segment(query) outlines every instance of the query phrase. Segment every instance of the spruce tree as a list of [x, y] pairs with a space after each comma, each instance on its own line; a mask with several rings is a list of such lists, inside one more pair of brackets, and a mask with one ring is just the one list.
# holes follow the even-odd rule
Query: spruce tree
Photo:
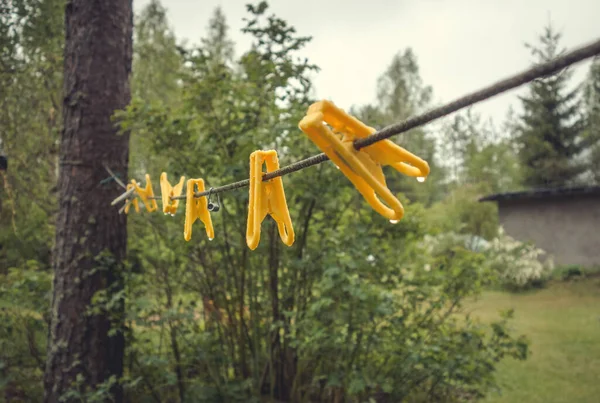
[[[558, 74], [534, 81], [529, 88], [529, 94], [520, 98], [524, 110], [517, 128], [517, 140], [519, 144], [519, 156], [523, 169], [524, 185], [528, 187], [557, 187], [571, 185], [585, 169], [585, 164], [578, 159], [584, 145], [580, 140], [584, 127], [584, 122], [580, 115], [579, 88], [567, 90], [572, 71], [564, 70]], [[539, 38], [539, 46], [528, 46], [539, 64], [560, 56], [559, 45], [561, 35], [548, 24]]]
[[590, 67], [587, 79], [585, 83], [584, 92], [585, 105], [586, 127], [584, 138], [587, 145], [589, 145], [589, 150], [587, 158], [589, 174], [592, 182], [600, 185], [600, 58], [596, 58]]

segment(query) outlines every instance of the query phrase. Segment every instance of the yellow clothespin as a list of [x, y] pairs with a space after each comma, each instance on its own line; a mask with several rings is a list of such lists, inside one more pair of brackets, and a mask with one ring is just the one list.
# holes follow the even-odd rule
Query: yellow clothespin
[[284, 244], [291, 246], [294, 242], [295, 236], [285, 196], [282, 179], [281, 177], [277, 177], [265, 182], [262, 181], [262, 169], [263, 163], [266, 163], [267, 173], [279, 169], [277, 154], [275, 150], [267, 151], [255, 151], [250, 156], [249, 211], [247, 223], [247, 229], [246, 238], [249, 248], [253, 250], [258, 246], [260, 240], [261, 224], [267, 214], [271, 215], [277, 223], [279, 234]]
[[[125, 214], [129, 214], [128, 213], [132, 204], [134, 206], [136, 213], [140, 213], [139, 203], [135, 195], [132, 200], [128, 200], [126, 203], [124, 211]], [[126, 188], [128, 192], [131, 188], [134, 188], [134, 185], [130, 183], [131, 184], [127, 184]]]
[[179, 204], [179, 199], [172, 200], [171, 197], [177, 197], [181, 195], [183, 188], [185, 177], [181, 176], [179, 183], [173, 187], [168, 181], [166, 172], [162, 172], [160, 177], [161, 199], [162, 197], [163, 213], [168, 214], [175, 215]]
[[204, 192], [205, 188], [203, 179], [190, 179], [187, 181], [186, 202], [184, 233], [184, 238], [187, 242], [191, 239], [192, 233], [192, 224], [199, 218], [204, 224], [206, 228], [206, 233], [210, 241], [214, 238], [214, 231], [210, 214], [208, 210], [208, 206], [207, 197], [205, 196], [198, 198], [194, 197], [195, 190], [194, 189], [195, 185], [197, 186], [198, 192]]
[[[307, 115], [299, 122], [299, 127], [340, 169], [354, 185], [372, 207], [380, 214], [392, 221], [399, 221], [404, 215], [403, 206], [387, 187], [382, 166], [387, 165], [406, 175], [424, 180], [429, 174], [430, 170], [427, 162], [407, 151], [389, 140], [384, 140], [357, 151], [352, 144], [354, 140], [367, 137], [377, 130], [367, 126], [354, 117], [349, 115], [329, 101], [324, 100], [313, 104], [308, 108]], [[324, 124], [329, 124], [333, 129], [342, 134], [341, 138]], [[387, 206], [379, 200], [380, 196]]]
[[145, 174], [146, 182], [146, 188], [141, 188], [135, 180], [136, 179], [132, 179], [131, 182], [135, 188], [138, 195], [141, 199], [145, 206], [148, 212], [152, 212], [157, 210], [157, 202], [153, 199], [154, 195], [150, 178], [149, 174]]

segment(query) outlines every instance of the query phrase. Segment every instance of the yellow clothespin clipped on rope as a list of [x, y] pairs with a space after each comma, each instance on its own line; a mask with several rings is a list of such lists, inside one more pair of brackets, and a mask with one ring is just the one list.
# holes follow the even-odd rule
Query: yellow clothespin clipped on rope
[[[132, 204], [134, 206], [136, 213], [139, 213], [140, 211], [138, 199], [134, 196], [132, 200], [127, 200], [125, 205], [124, 212], [127, 215], [129, 211]], [[134, 185], [130, 183], [131, 184], [127, 184], [126, 188], [128, 192], [131, 188], [134, 188]]]
[[[313, 104], [308, 108], [307, 115], [299, 122], [299, 127], [339, 168], [355, 186], [371, 206], [379, 213], [391, 221], [399, 221], [404, 216], [404, 208], [400, 202], [387, 187], [382, 166], [387, 165], [408, 176], [415, 177], [422, 181], [429, 175], [430, 169], [427, 162], [407, 151], [389, 140], [384, 140], [357, 151], [352, 144], [354, 140], [367, 137], [377, 130], [367, 126], [329, 101], [323, 100]], [[336, 132], [341, 133], [341, 137], [333, 132], [325, 123], [329, 124]]]
[[181, 176], [179, 183], [173, 187], [168, 181], [166, 172], [162, 172], [160, 179], [161, 196], [164, 214], [170, 214], [174, 216], [177, 210], [179, 203], [179, 199], [172, 200], [171, 197], [177, 197], [181, 195], [185, 180], [185, 176]]
[[199, 198], [194, 197], [195, 192], [194, 187], [197, 186], [197, 192], [205, 192], [204, 179], [190, 179], [187, 181], [186, 198], [185, 223], [184, 226], [184, 238], [187, 242], [191, 239], [192, 233], [192, 225], [198, 218], [203, 222], [206, 228], [206, 233], [210, 241], [214, 238], [214, 230], [210, 214], [208, 210], [207, 196], [203, 196]]
[[290, 246], [294, 243], [295, 235], [285, 196], [282, 179], [281, 177], [277, 177], [265, 182], [262, 181], [262, 167], [266, 162], [267, 172], [276, 171], [279, 167], [277, 153], [274, 149], [267, 151], [255, 151], [250, 156], [249, 201], [249, 208], [246, 238], [248, 247], [252, 250], [256, 249], [260, 240], [261, 224], [267, 214], [271, 215], [277, 224], [280, 237], [285, 245]]
[[135, 188], [137, 194], [140, 198], [144, 204], [148, 212], [152, 212], [158, 209], [156, 201], [153, 199], [154, 195], [153, 188], [152, 190], [152, 185], [149, 174], [145, 174], [146, 184], [146, 188], [141, 188], [135, 180], [136, 179], [132, 179], [131, 182]]

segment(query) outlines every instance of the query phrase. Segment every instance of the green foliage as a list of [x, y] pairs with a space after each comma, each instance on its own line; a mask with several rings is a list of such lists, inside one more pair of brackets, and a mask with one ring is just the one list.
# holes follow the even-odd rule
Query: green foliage
[[577, 265], [568, 265], [568, 266], [556, 268], [553, 273], [554, 277], [558, 278], [562, 280], [566, 280], [577, 279], [584, 276], [584, 269]]
[[586, 129], [582, 137], [589, 149], [589, 154], [587, 159], [589, 166], [589, 172], [592, 181], [599, 185], [600, 181], [600, 59], [596, 58], [591, 65], [587, 79], [584, 84], [584, 99], [586, 122]]
[[0, 390], [4, 391], [5, 398], [23, 399], [29, 401], [40, 401], [42, 396], [40, 380], [45, 366], [45, 351], [51, 283], [51, 276], [38, 261], [28, 261], [23, 266], [10, 268], [5, 274], [0, 274]]
[[[569, 185], [576, 181], [579, 175], [586, 170], [585, 162], [579, 158], [585, 144], [580, 139], [585, 125], [581, 115], [581, 108], [578, 88], [567, 91], [568, 80], [573, 72], [565, 70], [559, 74], [532, 82], [528, 96], [520, 97], [524, 110], [517, 132], [520, 149], [519, 157], [525, 171], [524, 184], [529, 187], [549, 187]], [[549, 24], [539, 38], [540, 43], [539, 47], [529, 46], [538, 62], [544, 62], [560, 55], [559, 42], [561, 36]]]
[[9, 170], [0, 174], [0, 389], [7, 400], [42, 401], [41, 377], [44, 369], [51, 279], [49, 272], [52, 243], [54, 232], [53, 215], [56, 209], [54, 190], [56, 179], [58, 136], [61, 129], [61, 108], [63, 21], [64, 0], [17, 0], [0, 4], [0, 131], [0, 150], [9, 158]]
[[558, 280], [567, 281], [586, 280], [598, 276], [598, 273], [600, 273], [600, 267], [596, 266], [589, 267], [585, 267], [578, 265], [568, 265], [564, 266], [559, 266], [554, 269], [552, 273], [552, 278]]
[[520, 186], [521, 179], [521, 169], [511, 135], [504, 135], [490, 122], [481, 122], [481, 116], [475, 114], [469, 109], [466, 113], [456, 115], [445, 124], [439, 142], [439, 152], [444, 162], [444, 168], [448, 169], [450, 178], [455, 185], [474, 185], [487, 193], [496, 193], [514, 190]]
[[[131, 78], [133, 105], [137, 105], [140, 99], [144, 100], [146, 106], [154, 105], [158, 107], [167, 106], [175, 106], [181, 97], [181, 86], [179, 82], [181, 77], [184, 60], [177, 45], [175, 36], [167, 21], [166, 11], [159, 1], [153, 0], [144, 8], [140, 14], [135, 16], [134, 47], [132, 66], [134, 73]], [[132, 130], [130, 138], [130, 172], [142, 174], [147, 171], [147, 166], [162, 166], [168, 163], [168, 159], [155, 154], [145, 137], [153, 135], [140, 130]]]
[[0, 44], [3, 44], [0, 65], [0, 148], [9, 158], [9, 170], [0, 176], [0, 274], [8, 267], [24, 265], [27, 260], [35, 260], [48, 267], [50, 263], [50, 253], [53, 235], [52, 215], [56, 209], [54, 191], [57, 168], [58, 134], [61, 128], [60, 90], [62, 83], [62, 15], [64, 0], [19, 0], [0, 6]]
[[135, 30], [133, 68], [135, 72], [132, 77], [132, 92], [134, 96], [142, 98], [148, 102], [158, 102], [168, 105], [177, 101], [180, 89], [177, 81], [180, 77], [183, 59], [177, 49], [176, 39], [173, 32], [168, 25], [165, 8], [156, 0], [152, 0], [136, 18]]
[[497, 206], [493, 203], [483, 203], [478, 201], [480, 197], [484, 196], [489, 188], [486, 184], [480, 184], [476, 185], [465, 185], [455, 189], [443, 200], [433, 205], [430, 209], [427, 218], [430, 233], [447, 232], [456, 232], [460, 234], [468, 234], [482, 237], [486, 239], [491, 239], [497, 234], [498, 226], [498, 215]]
[[112, 399], [113, 394], [110, 390], [117, 385], [121, 385], [125, 391], [135, 388], [142, 378], [139, 378], [132, 380], [126, 377], [118, 380], [114, 375], [94, 388], [91, 388], [84, 378], [83, 374], [78, 374], [75, 381], [69, 390], [61, 396], [61, 401], [79, 401], [89, 403], [103, 403]]

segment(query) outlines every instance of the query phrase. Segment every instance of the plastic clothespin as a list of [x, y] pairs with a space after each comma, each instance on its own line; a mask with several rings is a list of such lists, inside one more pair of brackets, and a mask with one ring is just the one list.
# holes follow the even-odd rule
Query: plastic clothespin
[[187, 181], [186, 198], [185, 223], [184, 226], [184, 238], [187, 242], [191, 239], [192, 233], [192, 225], [198, 218], [203, 222], [206, 228], [206, 233], [209, 240], [214, 239], [214, 230], [210, 214], [208, 210], [207, 196], [203, 196], [199, 198], [194, 197], [195, 192], [194, 187], [196, 185], [199, 192], [205, 192], [204, 179], [190, 179]]
[[[128, 213], [132, 204], [134, 206], [136, 213], [139, 213], [140, 211], [138, 199], [134, 197], [132, 200], [127, 200], [126, 203], [124, 211], [125, 214], [129, 214]], [[126, 185], [127, 190], [134, 188], [134, 185], [130, 183]]]
[[175, 215], [179, 204], [179, 199], [171, 199], [171, 197], [177, 197], [181, 195], [185, 180], [185, 176], [181, 176], [179, 183], [173, 187], [168, 181], [166, 172], [162, 172], [160, 179], [160, 183], [162, 203], [163, 207], [162, 210], [164, 214], [168, 214]]
[[266, 162], [267, 173], [279, 169], [277, 153], [274, 149], [267, 151], [255, 151], [250, 156], [249, 211], [247, 223], [247, 231], [246, 236], [247, 244], [251, 250], [256, 249], [260, 240], [261, 224], [268, 213], [277, 223], [279, 234], [284, 244], [291, 246], [294, 242], [295, 236], [291, 219], [285, 196], [282, 179], [281, 177], [277, 177], [265, 182], [262, 181], [262, 166]]
[[[383, 165], [388, 165], [407, 176], [416, 177], [421, 181], [429, 175], [430, 169], [428, 163], [389, 140], [384, 140], [359, 150], [355, 149], [353, 144], [354, 140], [366, 137], [377, 131], [374, 128], [367, 126], [329, 101], [323, 100], [313, 104], [308, 108], [307, 115], [299, 122], [299, 128], [332, 160], [354, 185], [372, 207], [380, 214], [392, 221], [399, 221], [404, 216], [404, 208], [400, 202], [387, 187], [382, 168]], [[325, 123], [341, 134], [341, 138], [330, 129]], [[382, 203], [379, 197], [388, 205]]]
[[158, 209], [156, 201], [153, 199], [154, 195], [153, 188], [152, 190], [152, 185], [149, 174], [145, 174], [146, 184], [146, 188], [141, 188], [135, 180], [136, 179], [132, 179], [131, 182], [135, 188], [137, 194], [141, 199], [145, 206], [148, 212], [152, 212]]

